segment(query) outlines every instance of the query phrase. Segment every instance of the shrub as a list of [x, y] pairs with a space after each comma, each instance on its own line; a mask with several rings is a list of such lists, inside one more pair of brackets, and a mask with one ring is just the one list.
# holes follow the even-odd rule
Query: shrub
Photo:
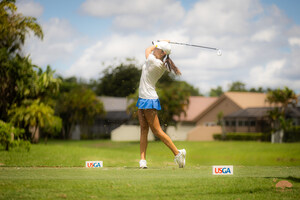
[[[248, 141], [261, 141], [265, 140], [265, 134], [261, 133], [226, 133], [226, 137], [225, 140], [231, 140]], [[222, 140], [222, 134], [214, 134], [213, 137], [216, 140]]]
[[7, 151], [11, 148], [18, 147], [23, 147], [29, 151], [30, 149], [30, 143], [21, 139], [25, 132], [24, 129], [21, 129], [13, 127], [11, 124], [7, 123], [4, 122], [0, 120], [0, 144], [4, 146]]
[[300, 140], [300, 126], [293, 126], [292, 128], [284, 133], [284, 136], [283, 141], [286, 142], [299, 142]]

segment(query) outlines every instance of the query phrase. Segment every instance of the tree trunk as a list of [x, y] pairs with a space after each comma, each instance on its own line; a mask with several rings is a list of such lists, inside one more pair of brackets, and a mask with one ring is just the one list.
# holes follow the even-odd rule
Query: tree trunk
[[284, 130], [282, 129], [278, 130], [276, 132], [272, 133], [271, 140], [272, 143], [281, 143], [283, 142]]
[[30, 127], [30, 131], [32, 134], [32, 138], [31, 136], [32, 142], [33, 143], [38, 143], [39, 141], [39, 128], [38, 123], [36, 126], [32, 127]]
[[224, 126], [224, 122], [223, 118], [220, 122], [220, 123], [222, 130], [222, 140], [225, 140], [226, 138], [226, 131]]

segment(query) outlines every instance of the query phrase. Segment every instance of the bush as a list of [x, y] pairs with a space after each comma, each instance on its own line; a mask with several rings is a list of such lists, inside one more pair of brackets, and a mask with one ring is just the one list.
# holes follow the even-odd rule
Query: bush
[[[264, 141], [266, 137], [266, 135], [262, 133], [226, 133], [226, 136], [225, 140], [231, 140], [248, 141]], [[213, 137], [216, 140], [222, 140], [222, 134], [214, 134]]]
[[300, 140], [300, 126], [293, 126], [292, 128], [284, 133], [284, 136], [283, 141], [286, 142], [299, 142]]
[[25, 132], [24, 129], [21, 129], [13, 127], [11, 124], [7, 123], [4, 122], [0, 120], [0, 144], [4, 146], [5, 150], [7, 150], [7, 152], [10, 148], [19, 147], [23, 147], [29, 151], [30, 149], [30, 145], [29, 141], [25, 141], [21, 139]]

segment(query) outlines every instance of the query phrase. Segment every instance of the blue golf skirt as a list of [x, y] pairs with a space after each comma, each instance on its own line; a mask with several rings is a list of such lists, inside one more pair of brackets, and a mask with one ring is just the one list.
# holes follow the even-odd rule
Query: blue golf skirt
[[136, 105], [139, 109], [152, 109], [161, 110], [161, 107], [159, 99], [147, 99], [139, 98]]

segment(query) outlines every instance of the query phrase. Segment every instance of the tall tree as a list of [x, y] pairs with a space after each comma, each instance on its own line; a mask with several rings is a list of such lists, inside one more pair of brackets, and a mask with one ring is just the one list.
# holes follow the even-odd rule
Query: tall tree
[[43, 33], [40, 25], [36, 22], [36, 18], [32, 17], [24, 16], [20, 13], [17, 13], [17, 8], [15, 4], [15, 0], [2, 0], [0, 3], [0, 25], [1, 23], [0, 30], [0, 49], [4, 49], [10, 54], [12, 54], [20, 52], [22, 47], [24, 44], [27, 35], [30, 31], [34, 33], [36, 37], [43, 38]]
[[37, 77], [35, 70], [36, 66], [32, 65], [29, 57], [24, 57], [20, 54], [26, 38], [29, 32], [33, 32], [38, 38], [43, 38], [43, 33], [41, 28], [34, 17], [26, 17], [19, 13], [17, 13], [17, 8], [15, 4], [15, 0], [2, 0], [0, 3], [0, 64], [0, 94], [1, 98], [0, 103], [0, 118], [7, 121], [7, 112], [10, 106], [15, 103], [21, 104], [19, 103], [27, 96], [33, 93], [35, 88], [33, 82]]
[[245, 92], [247, 91], [245, 87], [245, 83], [238, 81], [236, 81], [230, 84], [229, 85], [229, 90], [227, 91]]
[[97, 88], [96, 93], [98, 95], [110, 96], [121, 97], [125, 97], [135, 92], [138, 87], [141, 71], [142, 70], [138, 69], [134, 63], [126, 64], [121, 63], [123, 64], [121, 64], [115, 68], [111, 66], [107, 68], [103, 71], [103, 77], [98, 81], [100, 82]]
[[209, 95], [211, 97], [218, 97], [222, 95], [223, 94], [223, 90], [221, 86], [218, 86], [218, 87], [214, 89], [215, 88], [211, 88]]
[[289, 128], [291, 123], [288, 122], [285, 115], [287, 109], [289, 105], [296, 106], [297, 104], [298, 99], [296, 94], [295, 94], [293, 90], [289, 89], [288, 87], [284, 87], [284, 89], [279, 88], [275, 90], [267, 92], [267, 96], [266, 101], [272, 104], [275, 104], [280, 107], [278, 107], [275, 109], [269, 112], [269, 116], [272, 122], [272, 128], [274, 133], [273, 137], [276, 137], [275, 142], [277, 142], [281, 143], [284, 135], [284, 131], [285, 131]]
[[62, 93], [59, 98], [57, 105], [57, 111], [62, 119], [63, 121], [63, 138], [67, 139], [71, 138], [71, 132], [74, 125], [79, 124], [90, 124], [94, 123], [95, 116], [101, 114], [105, 113], [103, 103], [96, 97], [95, 93], [91, 90], [81, 86], [77, 86], [72, 89], [68, 92]]

